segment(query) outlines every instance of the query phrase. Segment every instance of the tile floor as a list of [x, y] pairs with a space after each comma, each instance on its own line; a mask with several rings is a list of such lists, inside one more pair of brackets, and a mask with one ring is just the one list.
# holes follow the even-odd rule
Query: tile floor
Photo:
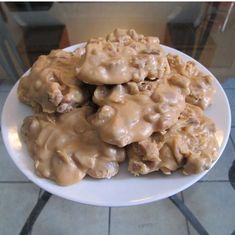
[[[49, 201], [36, 222], [31, 235], [49, 235], [53, 234], [60, 235], [98, 235], [141, 235], [156, 234], [193, 235], [197, 233], [176, 208], [168, 199], [140, 206], [121, 208], [108, 208], [88, 206], [72, 202], [53, 196]], [[214, 168], [199, 182], [181, 193], [181, 197], [189, 208], [197, 217], [210, 234], [217, 235], [229, 235], [235, 232], [235, 190], [232, 186], [235, 182], [229, 182], [228, 173], [235, 158], [235, 79], [230, 79], [223, 84], [231, 105], [233, 118], [231, 134], [229, 141], [223, 155]], [[0, 235], [9, 235], [18, 234], [31, 210], [37, 201], [41, 191], [38, 187], [31, 183], [22, 175], [9, 158], [1, 138], [0, 139]], [[0, 112], [11, 86], [7, 84], [0, 84]]]

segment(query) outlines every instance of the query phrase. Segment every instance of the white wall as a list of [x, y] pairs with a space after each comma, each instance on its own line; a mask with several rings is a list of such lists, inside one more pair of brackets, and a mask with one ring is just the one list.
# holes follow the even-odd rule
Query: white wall
[[200, 10], [202, 3], [189, 3], [183, 2], [185, 3], [55, 3], [50, 11], [51, 14], [59, 19], [66, 24], [68, 31], [71, 44], [74, 44], [78, 42], [85, 41], [91, 37], [103, 36], [117, 27], [122, 28], [134, 28], [139, 32], [148, 35], [155, 35], [159, 36], [160, 40], [163, 40], [165, 33], [166, 24], [169, 16], [173, 16], [177, 13], [177, 21], [194, 21]]

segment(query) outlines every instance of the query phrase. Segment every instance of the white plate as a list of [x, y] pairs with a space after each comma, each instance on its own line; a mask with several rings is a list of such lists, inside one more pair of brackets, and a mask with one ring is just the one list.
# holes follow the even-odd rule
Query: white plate
[[[41, 178], [35, 175], [34, 171], [33, 162], [29, 156], [25, 144], [19, 139], [19, 130], [24, 118], [32, 113], [30, 107], [20, 103], [17, 97], [17, 89], [18, 83], [16, 83], [8, 96], [3, 109], [1, 126], [2, 130], [3, 139], [9, 154], [16, 165], [29, 179], [43, 189], [60, 197], [82, 203], [103, 206], [125, 206], [136, 205], [159, 200], [175, 194], [187, 188], [196, 182], [205, 175], [209, 171], [195, 175], [185, 176], [178, 172], [168, 176], [158, 173], [153, 173], [146, 176], [136, 177], [128, 173], [126, 164], [122, 165], [119, 174], [109, 180], [104, 179], [100, 180], [87, 177], [79, 183], [66, 187], [62, 187], [49, 180]], [[205, 74], [209, 74], [214, 78], [214, 82], [217, 92], [215, 96], [213, 105], [206, 110], [206, 115], [212, 118], [221, 131], [219, 136], [221, 145], [220, 146], [219, 156], [221, 156], [229, 137], [231, 122], [231, 114], [229, 104], [227, 98], [223, 89], [216, 79], [206, 68], [196, 61], [183, 53], [169, 47], [163, 46], [164, 50], [168, 53], [178, 54], [184, 60], [193, 60], [196, 64]], [[80, 44], [64, 49], [67, 51], [71, 51], [85, 44]]]

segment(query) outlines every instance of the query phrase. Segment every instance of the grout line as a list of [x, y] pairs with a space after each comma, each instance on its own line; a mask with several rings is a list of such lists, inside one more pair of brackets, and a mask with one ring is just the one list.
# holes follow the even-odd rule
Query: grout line
[[32, 231], [34, 225], [39, 216], [51, 197], [53, 195], [45, 191], [41, 197], [39, 201], [38, 199], [37, 201], [31, 212], [27, 218], [21, 230], [20, 235], [25, 235], [30, 234], [30, 231]]
[[110, 235], [111, 231], [111, 207], [109, 207], [108, 220], [108, 235]]
[[[187, 219], [186, 218], [185, 216], [186, 226], [187, 230], [187, 234], [190, 235], [189, 224]], [[183, 203], [185, 204], [185, 202], [183, 192], [181, 192], [181, 195]]]
[[[39, 194], [38, 192], [37, 202], [35, 203], [38, 203], [40, 199], [40, 197], [43, 191], [40, 187], [39, 189]], [[34, 225], [33, 225], [31, 230], [29, 234], [30, 235], [32, 235], [34, 227]]]
[[198, 183], [229, 183], [229, 180], [199, 180]]
[[235, 88], [235, 87], [228, 88], [230, 87], [225, 88], [222, 86], [224, 90], [234, 90]]
[[198, 234], [203, 235], [209, 235], [209, 234], [204, 227], [197, 218], [187, 205], [175, 195], [171, 196], [170, 195], [169, 199], [180, 211], [190, 223], [193, 227], [198, 233]]
[[32, 184], [32, 182], [28, 181], [0, 181], [0, 185], [1, 183], [6, 184], [4, 183], [10, 184], [23, 183], [28, 183]]

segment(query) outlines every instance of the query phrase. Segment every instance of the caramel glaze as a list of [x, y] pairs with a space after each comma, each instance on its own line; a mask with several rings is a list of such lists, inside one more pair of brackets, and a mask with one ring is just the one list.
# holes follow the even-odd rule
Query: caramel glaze
[[[153, 132], [166, 130], [170, 127], [177, 121], [180, 114], [185, 109], [185, 99], [184, 90], [170, 81], [174, 78], [172, 76], [168, 79], [164, 79], [156, 81], [148, 81], [137, 83], [132, 82], [125, 85], [117, 85], [110, 88], [103, 86], [98, 86], [94, 93], [93, 102], [102, 107], [91, 118], [91, 122], [96, 128], [102, 140], [108, 143], [123, 147], [131, 143], [140, 141], [150, 136]], [[187, 81], [184, 77], [180, 77], [182, 85], [187, 91]]]
[[146, 37], [140, 34], [137, 34], [135, 30], [116, 29], [115, 31], [111, 33], [105, 38], [90, 39], [86, 46], [86, 53], [84, 56], [83, 64], [78, 70], [78, 75], [80, 80], [86, 83], [98, 85], [113, 84], [121, 84], [129, 81], [142, 82], [146, 77], [152, 80], [159, 78], [163, 78], [166, 74], [170, 72], [168, 61], [159, 43], [159, 39], [156, 37]]
[[165, 174], [170, 174], [177, 169], [182, 168], [183, 173], [187, 175], [201, 172], [208, 169], [217, 158], [218, 148], [218, 143], [216, 137], [216, 130], [215, 125], [210, 119], [203, 115], [202, 110], [198, 107], [193, 105], [187, 104], [185, 109], [179, 118], [179, 121], [164, 133], [155, 133], [150, 137], [140, 142], [131, 144], [127, 148], [127, 152], [129, 159], [129, 171], [135, 175], [146, 174], [151, 172], [160, 170]]
[[78, 182], [87, 175], [97, 178], [110, 178], [118, 173], [119, 163], [124, 161], [126, 149], [129, 157], [129, 171], [135, 175], [141, 175], [160, 170], [165, 174], [169, 174], [177, 169], [182, 168], [184, 174], [193, 174], [208, 169], [218, 156], [218, 145], [215, 135], [215, 125], [210, 119], [204, 116], [201, 108], [205, 109], [211, 104], [215, 90], [210, 76], [206, 76], [190, 61], [184, 62], [177, 56], [164, 54], [157, 37], [146, 37], [137, 33], [133, 30], [116, 29], [105, 38], [91, 39], [84, 48], [80, 48], [71, 53], [56, 49], [46, 56], [40, 56], [29, 73], [21, 78], [18, 88], [18, 96], [21, 101], [32, 106], [39, 113], [26, 118], [23, 123], [21, 130], [22, 136], [27, 145], [30, 155], [34, 159], [36, 173], [42, 177], [51, 179], [60, 185], [68, 185]]
[[88, 94], [82, 83], [77, 78], [77, 74], [76, 69], [79, 65], [81, 57], [85, 52], [84, 48], [81, 48], [72, 53], [61, 50], [54, 50], [47, 56], [43, 55], [34, 63], [29, 73], [21, 78], [18, 88], [18, 96], [21, 101], [32, 106], [38, 110], [49, 113], [58, 112], [62, 113], [70, 111], [75, 108], [82, 105], [88, 98]]
[[177, 55], [168, 54], [167, 56], [171, 71], [173, 73], [179, 74], [184, 76], [187, 77], [190, 82], [190, 92], [186, 99], [187, 102], [198, 106], [202, 108], [202, 109], [206, 109], [212, 102], [215, 93], [215, 89], [212, 82], [212, 78], [210, 76], [206, 75], [205, 75], [196, 67], [194, 62], [190, 61], [188, 61], [185, 63], [181, 60], [179, 56]]
[[92, 108], [88, 106], [83, 107], [58, 116], [45, 114], [37, 114], [26, 118], [23, 123], [21, 130], [23, 138], [27, 145], [31, 157], [33, 158], [36, 172], [40, 177], [48, 178], [53, 180], [60, 185], [69, 185], [80, 181], [87, 174], [95, 178], [110, 178], [118, 173], [119, 165], [118, 163], [124, 161], [125, 155], [125, 150], [115, 146], [105, 143], [101, 141], [95, 129], [87, 122], [86, 117], [92, 113]]

